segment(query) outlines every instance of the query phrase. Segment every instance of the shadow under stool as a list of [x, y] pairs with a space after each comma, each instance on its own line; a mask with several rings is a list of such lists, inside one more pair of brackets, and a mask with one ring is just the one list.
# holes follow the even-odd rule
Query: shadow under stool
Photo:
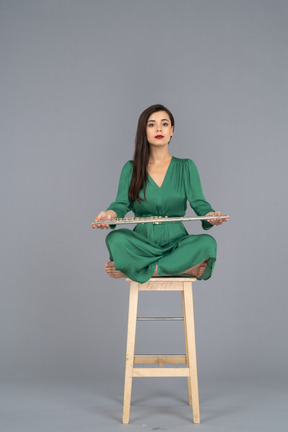
[[[198, 384], [197, 369], [193, 302], [192, 283], [198, 279], [191, 277], [152, 277], [149, 281], [143, 284], [135, 282], [127, 278], [125, 280], [130, 282], [127, 340], [123, 411], [123, 416], [122, 423], [129, 424], [132, 384], [132, 378], [137, 377], [187, 377], [188, 383], [189, 404], [192, 405], [193, 419], [193, 423], [200, 423]], [[141, 320], [166, 320], [183, 320], [184, 324], [184, 328], [186, 355], [139, 355], [135, 354], [136, 323]], [[182, 291], [183, 313], [183, 317], [137, 317], [138, 297], [139, 291]], [[183, 367], [163, 366], [163, 364], [183, 364]], [[140, 367], [136, 364], [156, 364], [153, 367], [147, 366]]]

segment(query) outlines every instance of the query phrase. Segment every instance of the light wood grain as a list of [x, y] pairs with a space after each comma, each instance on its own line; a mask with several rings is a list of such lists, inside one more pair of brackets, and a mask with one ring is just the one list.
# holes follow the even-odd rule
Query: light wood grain
[[[166, 277], [164, 278], [152, 278], [144, 284], [137, 283], [127, 278], [126, 281], [130, 281], [130, 289], [128, 319], [126, 359], [123, 409], [123, 423], [129, 423], [130, 410], [132, 386], [132, 378], [137, 377], [187, 377], [188, 385], [189, 404], [192, 405], [194, 423], [200, 423], [198, 384], [196, 353], [192, 284], [197, 278], [188, 278]], [[135, 355], [135, 343], [137, 318], [138, 296], [139, 291], [181, 291], [182, 296], [186, 355]], [[186, 367], [181, 367], [163, 366], [166, 364], [186, 364]], [[152, 366], [135, 367], [136, 364], [150, 365], [154, 364], [158, 366]]]

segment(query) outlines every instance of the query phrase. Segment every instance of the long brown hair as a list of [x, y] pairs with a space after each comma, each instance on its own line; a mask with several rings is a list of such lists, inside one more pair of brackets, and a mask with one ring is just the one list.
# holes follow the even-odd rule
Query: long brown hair
[[139, 197], [140, 190], [143, 188], [144, 192], [144, 200], [145, 198], [145, 194], [147, 179], [147, 169], [150, 153], [150, 149], [149, 144], [147, 140], [146, 130], [147, 122], [150, 116], [155, 112], [161, 111], [165, 111], [169, 116], [173, 128], [175, 124], [173, 115], [166, 107], [160, 104], [156, 104], [149, 107], [142, 112], [139, 118], [135, 141], [135, 149], [133, 163], [133, 169], [131, 181], [129, 189], [129, 197], [130, 201], [143, 201], [143, 199]]

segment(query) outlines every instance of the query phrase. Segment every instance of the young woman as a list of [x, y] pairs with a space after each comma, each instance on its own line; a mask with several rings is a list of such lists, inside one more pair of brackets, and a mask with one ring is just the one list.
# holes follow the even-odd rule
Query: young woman
[[[170, 155], [169, 144], [174, 132], [174, 119], [172, 113], [162, 105], [153, 105], [143, 111], [139, 118], [135, 144], [134, 160], [126, 163], [122, 170], [116, 199], [106, 210], [99, 213], [92, 228], [108, 229], [109, 225], [101, 224], [101, 220], [125, 217], [126, 213], [132, 210], [136, 217], [158, 216], [181, 217], [185, 215], [188, 200], [191, 207], [198, 216], [211, 215], [222, 216], [221, 211], [214, 211], [210, 204], [205, 200], [196, 166], [191, 159], [180, 159]], [[141, 283], [145, 283], [153, 276], [193, 276], [199, 279], [209, 279], [212, 273], [216, 258], [216, 240], [209, 234], [189, 235], [182, 222], [165, 222], [161, 224], [146, 223], [142, 224], [137, 224], [133, 230], [127, 229], [118, 229], [109, 233], [106, 238], [106, 242], [110, 255], [110, 261], [105, 264], [105, 269], [108, 275], [114, 278], [127, 277]], [[203, 229], [207, 230], [228, 220], [217, 218], [202, 222]]]

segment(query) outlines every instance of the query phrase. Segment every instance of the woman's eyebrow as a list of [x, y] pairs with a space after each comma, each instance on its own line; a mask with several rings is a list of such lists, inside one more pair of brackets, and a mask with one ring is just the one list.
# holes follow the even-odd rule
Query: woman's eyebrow
[[[161, 119], [161, 121], [170, 121], [167, 119]], [[155, 122], [155, 120], [148, 120], [148, 122]]]

